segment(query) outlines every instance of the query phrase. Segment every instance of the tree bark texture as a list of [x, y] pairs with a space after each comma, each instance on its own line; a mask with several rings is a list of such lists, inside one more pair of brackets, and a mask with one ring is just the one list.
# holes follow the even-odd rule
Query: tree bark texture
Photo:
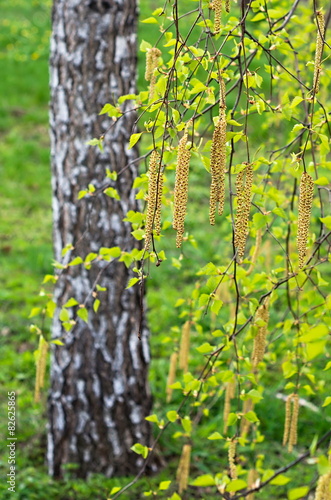
[[[74, 248], [64, 257], [68, 261], [80, 255], [83, 259], [91, 252], [98, 253], [100, 247], [118, 246], [123, 250], [129, 250], [138, 245], [131, 235], [131, 227], [122, 221], [128, 210], [139, 210], [132, 185], [137, 173], [137, 150], [127, 148], [135, 117], [127, 100], [125, 116], [116, 122], [106, 137], [104, 152], [85, 143], [93, 137], [99, 137], [109, 125], [110, 119], [97, 115], [105, 103], [114, 103], [120, 95], [136, 92], [136, 33], [137, 9], [135, 0], [53, 0], [53, 31], [51, 43], [51, 106], [50, 115], [55, 259], [61, 261], [61, 251], [70, 243]], [[136, 473], [142, 463], [142, 458], [129, 449], [135, 442], [150, 445], [150, 427], [145, 418], [151, 411], [151, 399], [147, 382], [149, 358], [148, 331], [144, 325], [141, 341], [137, 338], [140, 310], [139, 292], [136, 287], [125, 290], [130, 274], [123, 263], [110, 263], [100, 260], [88, 270], [82, 265], [70, 266], [60, 271], [55, 289], [55, 299], [58, 305], [53, 324], [53, 339], [62, 339], [64, 346], [53, 345], [51, 368], [51, 386], [48, 405], [49, 423], [47, 459], [51, 476], [62, 477], [64, 464], [77, 463], [76, 476], [86, 477], [91, 473], [102, 473], [108, 476]], [[80, 303], [86, 302], [89, 313], [88, 324], [80, 319], [69, 334], [63, 329], [59, 316], [60, 309], [72, 296]], [[107, 168], [121, 173], [113, 184], [121, 197], [120, 201], [101, 194], [86, 197], [78, 201], [78, 193], [92, 183], [99, 193], [104, 186]], [[98, 275], [98, 284], [107, 290], [98, 293], [101, 304], [97, 314], [92, 309]]]

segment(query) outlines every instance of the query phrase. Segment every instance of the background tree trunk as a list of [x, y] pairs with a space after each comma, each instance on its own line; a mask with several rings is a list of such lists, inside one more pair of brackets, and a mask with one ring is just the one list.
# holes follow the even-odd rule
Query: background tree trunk
[[[135, 0], [53, 0], [53, 32], [51, 44], [51, 110], [50, 115], [53, 186], [54, 240], [56, 260], [61, 260], [61, 252], [66, 245], [72, 244], [75, 248], [66, 255], [67, 260], [99, 251], [100, 247], [118, 246], [123, 250], [131, 249], [138, 244], [132, 237], [130, 225], [121, 222], [127, 211], [138, 209], [132, 184], [137, 174], [136, 149], [127, 150], [135, 116], [134, 112], [129, 112], [115, 124], [106, 138], [104, 151], [85, 145], [92, 137], [99, 137], [109, 124], [109, 118], [97, 116], [105, 102], [114, 103], [119, 95], [136, 92], [136, 29], [137, 13]], [[93, 472], [103, 473], [107, 476], [135, 473], [141, 464], [142, 458], [129, 449], [136, 441], [149, 446], [151, 428], [144, 418], [151, 412], [151, 398], [146, 380], [149, 360], [148, 332], [144, 327], [141, 342], [137, 337], [139, 318], [139, 294], [136, 286], [125, 291], [130, 274], [123, 263], [110, 264], [104, 261], [99, 261], [88, 270], [82, 265], [69, 267], [60, 272], [55, 291], [55, 297], [58, 307], [53, 326], [53, 338], [63, 338], [64, 346], [53, 346], [49, 406], [48, 461], [50, 475], [61, 477], [64, 464], [78, 463], [77, 475], [82, 478]], [[72, 296], [81, 304], [88, 298], [89, 319], [87, 324], [80, 319], [72, 331], [66, 334], [59, 319], [59, 310]], [[122, 172], [113, 186], [118, 190], [121, 200], [112, 199], [102, 193], [78, 200], [78, 192], [91, 183], [98, 189], [105, 185], [106, 168]], [[95, 281], [103, 268], [99, 283], [108, 290], [97, 293], [102, 303], [96, 315], [91, 308], [95, 293]]]

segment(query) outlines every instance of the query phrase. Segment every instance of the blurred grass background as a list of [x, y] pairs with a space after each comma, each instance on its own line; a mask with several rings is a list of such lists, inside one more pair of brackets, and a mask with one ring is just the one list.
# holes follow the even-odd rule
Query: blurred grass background
[[[20, 499], [72, 499], [105, 498], [113, 486], [127, 484], [127, 478], [107, 480], [101, 476], [94, 476], [88, 481], [71, 480], [69, 467], [65, 481], [55, 483], [48, 477], [45, 464], [46, 434], [46, 394], [38, 405], [33, 402], [34, 375], [34, 352], [38, 341], [29, 331], [29, 312], [38, 302], [38, 294], [43, 277], [47, 273], [52, 273], [51, 202], [48, 123], [48, 54], [51, 1], [13, 0], [9, 2], [0, 1], [1, 12], [0, 29], [0, 64], [2, 71], [0, 82], [0, 179], [1, 214], [0, 219], [0, 362], [1, 400], [6, 401], [8, 391], [16, 390], [18, 406], [17, 494], [9, 493], [3, 480], [0, 485], [1, 498]], [[168, 407], [165, 403], [164, 391], [172, 338], [180, 336], [178, 328], [171, 330], [178, 322], [178, 310], [174, 306], [178, 298], [189, 298], [196, 279], [196, 271], [219, 253], [217, 236], [205, 237], [210, 230], [206, 223], [208, 208], [201, 210], [203, 199], [208, 199], [209, 185], [201, 183], [197, 169], [193, 168], [190, 194], [192, 198], [191, 211], [194, 215], [188, 225], [197, 241], [197, 248], [187, 245], [185, 249], [185, 259], [179, 263], [179, 252], [174, 249], [174, 236], [165, 245], [169, 261], [152, 271], [148, 292], [149, 318], [153, 359], [150, 376], [154, 399], [154, 412], [165, 414], [167, 409], [174, 409], [180, 401], [180, 395], [174, 397], [174, 403]], [[262, 419], [262, 430], [267, 432], [266, 455], [272, 446], [274, 453], [269, 458], [269, 467], [279, 467], [278, 457], [292, 458], [280, 448], [279, 436], [282, 431], [283, 416], [274, 397], [282, 381], [270, 373], [270, 385], [265, 397], [265, 405], [270, 411]], [[160, 481], [173, 478], [180, 451], [180, 443], [170, 439], [175, 427], [161, 441], [162, 452], [169, 464], [156, 478], [143, 479], [122, 498], [133, 499], [143, 498], [142, 492], [157, 487]], [[193, 463], [200, 474], [209, 472], [210, 467], [222, 468], [226, 466], [226, 452], [212, 441], [206, 450], [204, 439], [197, 441]], [[204, 438], [218, 429], [221, 409], [217, 406], [211, 410], [209, 419], [200, 428], [199, 437]], [[314, 424], [319, 426], [320, 434], [329, 424], [320, 421], [320, 417], [303, 408], [302, 421], [311, 421], [311, 427], [307, 429], [302, 425], [299, 431], [314, 436]], [[155, 1], [140, 0], [141, 19], [147, 17], [160, 4]], [[288, 498], [280, 487], [270, 487], [267, 492], [259, 494], [255, 498]], [[140, 24], [139, 38], [153, 42], [157, 28]], [[5, 406], [1, 405], [0, 435], [5, 438], [7, 424]], [[139, 88], [144, 86], [144, 55], [139, 56]], [[172, 258], [182, 267], [180, 287], [170, 262]], [[7, 450], [0, 454], [0, 470], [7, 474]], [[308, 478], [294, 477], [292, 486], [311, 480], [313, 473], [307, 471]], [[207, 498], [214, 498], [210, 491]]]

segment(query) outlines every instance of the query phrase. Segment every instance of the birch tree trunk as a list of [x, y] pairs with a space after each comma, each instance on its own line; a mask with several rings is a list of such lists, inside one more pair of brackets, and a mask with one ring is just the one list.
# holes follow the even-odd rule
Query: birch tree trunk
[[[65, 256], [68, 260], [94, 252], [98, 253], [100, 247], [118, 246], [124, 250], [130, 250], [138, 243], [132, 239], [130, 226], [122, 221], [128, 210], [138, 210], [132, 185], [137, 174], [136, 149], [128, 150], [128, 143], [135, 117], [134, 112], [129, 112], [115, 124], [105, 140], [104, 152], [86, 145], [87, 141], [102, 134], [111, 121], [97, 115], [105, 103], [114, 103], [119, 95], [136, 92], [136, 31], [137, 9], [135, 0], [53, 0], [53, 32], [51, 44], [51, 109], [50, 113], [55, 259], [60, 262], [62, 250], [70, 243], [74, 248]], [[77, 463], [77, 476], [85, 477], [94, 472], [108, 476], [135, 473], [141, 465], [142, 458], [129, 449], [135, 442], [150, 445], [150, 427], [145, 418], [151, 411], [151, 399], [147, 382], [149, 358], [148, 333], [144, 326], [141, 341], [137, 337], [139, 318], [139, 294], [136, 287], [125, 290], [129, 277], [129, 272], [123, 263], [110, 264], [104, 261], [96, 261], [88, 271], [83, 265], [68, 267], [60, 271], [55, 290], [55, 299], [58, 306], [53, 325], [53, 338], [61, 338], [65, 346], [53, 345], [50, 394], [48, 403], [49, 423], [47, 459], [51, 476], [61, 477], [64, 464]], [[89, 314], [88, 324], [80, 319], [71, 332], [65, 332], [59, 318], [59, 310], [72, 296], [81, 304], [87, 299]], [[107, 168], [122, 173], [113, 184], [120, 196], [120, 201], [101, 194], [78, 199], [78, 192], [92, 183], [98, 191], [104, 187]], [[97, 292], [102, 304], [97, 313], [93, 313], [92, 304], [96, 293], [95, 280], [107, 291]], [[130, 110], [130, 101], [126, 101], [126, 110]]]

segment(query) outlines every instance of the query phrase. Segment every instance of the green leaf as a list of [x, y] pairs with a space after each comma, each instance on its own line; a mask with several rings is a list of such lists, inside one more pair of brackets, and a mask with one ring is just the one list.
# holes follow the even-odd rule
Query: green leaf
[[63, 342], [58, 339], [54, 339], [56, 340], [52, 340], [51, 343], [56, 345], [63, 346], [65, 345]]
[[264, 227], [267, 222], [267, 217], [264, 215], [260, 213], [255, 213], [253, 216], [253, 222], [255, 229], [260, 229]]
[[116, 181], [118, 176], [117, 171], [109, 171], [111, 170], [107, 168], [106, 171], [106, 176], [112, 180]]
[[167, 499], [169, 500], [181, 500], [181, 498], [175, 491], [172, 496]]
[[62, 308], [59, 315], [59, 319], [63, 322], [68, 322], [70, 319], [70, 315], [68, 310], [64, 308]]
[[31, 311], [28, 317], [29, 318], [31, 318], [38, 315], [40, 313], [41, 309], [41, 307], [34, 307]]
[[120, 247], [101, 247], [99, 251], [99, 254], [103, 256], [111, 257], [112, 258], [116, 258], [120, 257], [121, 253], [121, 251]]
[[250, 422], [254, 423], [255, 422], [259, 422], [259, 420], [255, 412], [254, 411], [250, 411], [245, 414], [244, 413], [244, 418]]
[[323, 222], [327, 228], [327, 229], [331, 230], [331, 216], [325, 216], [327, 217], [320, 218], [321, 222]]
[[118, 103], [121, 104], [126, 101], [129, 100], [134, 100], [138, 98], [138, 95], [134, 94], [125, 94], [127, 95], [120, 96], [118, 100]]
[[282, 474], [280, 474], [271, 481], [270, 482], [271, 485], [277, 485], [282, 486], [287, 484], [291, 479]]
[[209, 440], [215, 440], [224, 439], [222, 435], [218, 432], [216, 431], [209, 436], [208, 437]]
[[218, 299], [214, 299], [211, 305], [211, 310], [214, 314], [218, 315], [219, 312], [222, 307], [223, 303], [222, 300]]
[[199, 305], [200, 307], [204, 306], [208, 303], [210, 299], [210, 295], [208, 294], [201, 294], [199, 298]]
[[83, 259], [82, 258], [78, 256], [79, 257], [74, 258], [68, 265], [69, 266], [73, 266], [78, 265], [82, 263], [83, 263]]
[[331, 404], [331, 396], [327, 396], [329, 397], [326, 397], [322, 406], [322, 407], [329, 406], [327, 405]]
[[63, 307], [73, 307], [79, 304], [79, 303], [76, 299], [72, 298], [70, 298], [64, 305]]
[[298, 337], [299, 341], [304, 343], [315, 342], [328, 335], [329, 331], [328, 327], [324, 324], [320, 324], [310, 329], [309, 333], [306, 334]]
[[178, 418], [178, 416], [177, 411], [171, 410], [173, 411], [168, 411], [166, 414], [167, 417], [170, 422], [175, 422]]
[[70, 243], [66, 245], [65, 246], [62, 250], [61, 253], [62, 256], [65, 256], [68, 252], [74, 248], [72, 244]]
[[331, 367], [331, 361], [329, 361], [326, 365], [323, 371], [329, 370]]
[[137, 454], [142, 455], [144, 459], [146, 459], [148, 455], [149, 452], [148, 447], [143, 445], [139, 443], [135, 443], [130, 449], [136, 453]]
[[145, 416], [145, 420], [155, 423], [158, 423], [159, 421], [159, 420], [156, 414], [151, 414], [153, 415], [150, 415], [146, 417]]
[[141, 44], [140, 42], [140, 47], [139, 47], [141, 52], [145, 52], [149, 49], [152, 48], [152, 45], [148, 42], [144, 40], [142, 40]]
[[80, 192], [79, 190], [78, 196], [78, 200], [82, 199], [83, 198], [88, 194], [89, 194], [87, 190], [81, 190]]
[[317, 185], [324, 186], [329, 185], [330, 182], [329, 179], [323, 176], [321, 177], [320, 177], [313, 182]]
[[105, 104], [99, 114], [100, 115], [106, 114], [107, 113], [109, 117], [118, 117], [122, 115], [122, 111], [109, 103], [106, 104]]
[[193, 486], [197, 486], [204, 487], [213, 486], [216, 484], [215, 481], [214, 477], [209, 474], [199, 475], [192, 483], [189, 483]]
[[121, 487], [113, 487], [110, 492], [110, 495], [112, 495], [116, 493], [122, 489]]
[[116, 189], [111, 187], [109, 187], [105, 189], [104, 192], [106, 195], [112, 198], [114, 198], [118, 200], [120, 200], [120, 197]]
[[185, 417], [181, 419], [181, 422], [182, 426], [186, 433], [191, 434], [192, 428], [192, 423], [189, 417], [187, 416], [185, 416]]
[[95, 299], [95, 301], [93, 303], [93, 309], [95, 313], [97, 313], [100, 305], [100, 301], [99, 299]]
[[88, 312], [86, 308], [87, 307], [82, 307], [77, 310], [77, 316], [83, 320], [83, 321], [87, 323], [88, 321]]
[[251, 20], [252, 22], [256, 22], [262, 20], [264, 20], [266, 15], [265, 13], [261, 12], [257, 13]]
[[290, 108], [294, 108], [303, 101], [303, 98], [299, 96], [295, 96], [290, 105]]
[[234, 479], [236, 480], [232, 480], [226, 487], [226, 491], [230, 492], [234, 492], [238, 491], [247, 487], [247, 482], [243, 480], [239, 479]]
[[159, 490], [167, 490], [169, 487], [171, 483], [171, 482], [169, 479], [168, 481], [164, 481], [160, 482], [159, 486]]
[[158, 24], [158, 21], [153, 17], [149, 17], [141, 21], [142, 23], [151, 24]]
[[196, 348], [197, 351], [203, 354], [205, 354], [213, 351], [214, 350], [214, 346], [213, 346], [208, 343], [205, 343]]
[[301, 498], [306, 496], [309, 490], [309, 488], [308, 486], [304, 486], [302, 487], [291, 489], [288, 493], [288, 500], [296, 500], [301, 499]]
[[238, 418], [237, 414], [235, 413], [230, 413], [228, 417], [227, 424], [227, 426], [231, 426], [235, 424], [237, 422]]
[[139, 278], [131, 278], [128, 282], [128, 286], [127, 284], [126, 289], [130, 288], [136, 284], [139, 280]]
[[140, 133], [136, 133], [131, 135], [130, 138], [129, 145], [129, 149], [130, 149], [137, 143], [140, 138], [142, 134], [142, 132]]

